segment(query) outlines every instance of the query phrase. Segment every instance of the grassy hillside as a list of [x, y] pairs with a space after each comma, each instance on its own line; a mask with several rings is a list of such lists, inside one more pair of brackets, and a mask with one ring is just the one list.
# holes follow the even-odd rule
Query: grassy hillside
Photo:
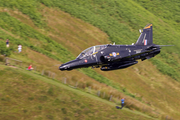
[[[17, 69], [13, 68], [0, 66], [1, 83], [0, 98], [1, 103], [0, 106], [0, 119], [7, 120], [13, 119], [16, 120], [22, 119], [31, 120], [33, 119], [38, 120], [43, 120], [47, 119], [52, 120], [63, 119], [67, 120], [74, 119], [126, 119], [137, 120], [141, 119], [145, 120], [148, 119], [152, 119], [149, 117], [144, 115], [137, 112], [130, 112], [126, 109], [122, 111], [114, 109], [114, 105], [97, 97], [84, 93], [79, 90], [75, 90], [60, 83], [56, 81], [51, 80], [36, 74], [34, 74], [30, 71], [25, 71], [21, 69]], [[11, 77], [8, 76], [11, 75]]]
[[[9, 2], [2, 0], [0, 3], [0, 44], [3, 45], [6, 39], [10, 39], [10, 46], [11, 56], [9, 56], [23, 61], [26, 68], [30, 63], [37, 67], [37, 69], [40, 73], [43, 69], [50, 70], [56, 74], [56, 78], [60, 80], [67, 78], [70, 84], [74, 85], [77, 81], [83, 89], [91, 85], [93, 89], [109, 94], [107, 98], [111, 95], [115, 96], [116, 98], [125, 96], [128, 98], [126, 102], [126, 107], [140, 111], [155, 117], [162, 118], [169, 116], [176, 119], [180, 117], [178, 105], [180, 105], [178, 94], [180, 85], [179, 82], [180, 77], [179, 72], [179, 59], [180, 55], [178, 50], [179, 46], [178, 38], [180, 37], [178, 24], [179, 26], [178, 15], [179, 9], [171, 9], [173, 6], [178, 5], [178, 2], [168, 2], [165, 4], [161, 5], [162, 1], [156, 2], [156, 9], [153, 8], [154, 2], [135, 1], [97, 0], [99, 1], [91, 0], [76, 1], [70, 0], [66, 1], [62, 0], [51, 1], [47, 0], [25, 0], [9, 1]], [[89, 69], [74, 70], [70, 72], [60, 72], [55, 65], [63, 63], [73, 59], [83, 50], [93, 45], [104, 44], [115, 42], [118, 44], [130, 44], [136, 41], [139, 35], [138, 29], [142, 29], [147, 23], [153, 23], [154, 31], [154, 44], [174, 44], [174, 47], [167, 48], [163, 48], [161, 53], [150, 61], [149, 60], [141, 62], [139, 60], [139, 64], [123, 70], [112, 71], [108, 72], [103, 72], [98, 69], [93, 70]], [[17, 54], [17, 44], [23, 44], [23, 50], [21, 54]], [[173, 16], [177, 17], [170, 19]], [[161, 13], [168, 13], [166, 14], [159, 14]]]
[[[106, 32], [112, 42], [116, 42], [118, 44], [129, 44], [133, 43], [137, 39], [139, 35], [138, 30], [144, 27], [148, 23], [153, 23], [154, 29], [154, 43], [157, 44], [172, 44], [176, 45], [175, 47], [162, 51], [161, 58], [163, 59], [155, 59], [153, 60], [156, 65], [158, 65], [159, 70], [177, 80], [180, 78], [179, 73], [178, 75], [179, 70], [175, 66], [174, 64], [179, 63], [178, 59], [172, 59], [170, 58], [180, 54], [179, 53], [178, 49], [180, 46], [178, 40], [180, 36], [179, 31], [175, 25], [171, 26], [173, 24], [178, 24], [176, 19], [169, 19], [163, 18], [164, 14], [159, 17], [154, 14], [144, 8], [135, 2], [131, 1], [115, 1], [117, 0], [109, 1], [105, 0], [99, 1], [88, 0], [82, 1], [76, 1], [71, 0], [67, 2], [62, 0], [57, 1], [47, 2], [47, 0], [42, 0], [42, 3], [48, 6], [57, 7], [73, 15], [86, 21], [99, 28], [103, 31]], [[177, 14], [178, 11], [180, 11], [179, 9], [173, 9], [170, 8], [163, 11], [165, 14], [167, 10], [170, 17], [172, 13]], [[165, 9], [164, 7], [158, 6], [157, 5], [157, 9]], [[145, 4], [151, 8], [153, 7], [150, 5], [154, 3], [146, 4]], [[176, 2], [172, 2], [172, 6], [177, 3]], [[167, 4], [171, 4], [169, 1]], [[164, 6], [169, 7], [165, 4]], [[161, 2], [158, 3], [161, 5]]]

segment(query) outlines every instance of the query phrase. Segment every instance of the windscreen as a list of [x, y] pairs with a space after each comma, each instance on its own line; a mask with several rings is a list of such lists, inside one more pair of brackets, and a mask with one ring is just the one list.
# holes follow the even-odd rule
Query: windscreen
[[94, 54], [99, 51], [107, 47], [107, 45], [99, 45], [95, 46], [88, 48], [82, 52], [81, 52], [77, 58], [82, 59], [84, 57]]

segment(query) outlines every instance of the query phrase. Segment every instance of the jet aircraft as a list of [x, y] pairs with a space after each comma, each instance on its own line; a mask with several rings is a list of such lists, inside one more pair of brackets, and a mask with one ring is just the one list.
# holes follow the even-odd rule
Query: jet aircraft
[[140, 33], [141, 33], [136, 43], [131, 45], [111, 45], [113, 44], [101, 45], [93, 46], [87, 49], [80, 53], [76, 59], [68, 62], [59, 66], [59, 68], [61, 71], [66, 70], [71, 70], [76, 68], [89, 67], [91, 66], [96, 68], [101, 67], [100, 69], [103, 71], [108, 71], [113, 70], [126, 68], [133, 65], [138, 63], [138, 59], [144, 60], [149, 59], [160, 53], [161, 45], [159, 45], [153, 44], [153, 28], [152, 24], [147, 24], [142, 31], [140, 29]]

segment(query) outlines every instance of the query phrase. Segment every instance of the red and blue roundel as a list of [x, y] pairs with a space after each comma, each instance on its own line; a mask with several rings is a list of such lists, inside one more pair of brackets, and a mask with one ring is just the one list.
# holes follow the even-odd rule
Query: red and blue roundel
[[113, 57], [116, 57], [118, 55], [114, 52], [112, 52]]

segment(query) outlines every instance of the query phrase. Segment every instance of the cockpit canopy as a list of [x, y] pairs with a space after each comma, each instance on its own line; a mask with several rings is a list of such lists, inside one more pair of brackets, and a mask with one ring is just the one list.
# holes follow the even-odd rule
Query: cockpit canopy
[[96, 45], [98, 46], [93, 46], [88, 48], [79, 54], [77, 58], [79, 59], [83, 59], [81, 58], [94, 54], [99, 51], [107, 47], [107, 45]]

